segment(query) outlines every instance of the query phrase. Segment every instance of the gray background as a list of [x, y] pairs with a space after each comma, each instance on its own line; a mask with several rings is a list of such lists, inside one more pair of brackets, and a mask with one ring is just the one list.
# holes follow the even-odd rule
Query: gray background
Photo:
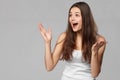
[[[39, 31], [38, 27], [38, 23], [41, 22], [44, 26], [46, 28], [51, 27], [52, 29], [53, 38], [52, 43], [52, 50], [58, 37], [58, 36], [61, 32], [65, 31], [67, 24], [67, 14], [69, 9], [72, 4], [81, 0], [0, 0], [0, 80], [60, 80], [63, 68], [64, 68], [64, 62], [60, 61], [52, 72], [47, 72], [45, 68], [44, 61], [44, 50], [45, 50], [44, 46], [44, 42]], [[120, 47], [120, 35], [119, 37], [120, 31], [120, 26], [119, 28], [120, 22], [120, 4], [119, 6], [120, 1], [118, 0], [83, 0], [86, 1], [90, 6], [96, 22], [98, 26], [99, 32], [101, 34], [105, 37], [108, 42], [106, 50], [104, 56], [102, 67], [102, 71], [98, 78], [100, 80], [119, 80], [120, 65], [119, 61], [120, 51], [119, 45]]]

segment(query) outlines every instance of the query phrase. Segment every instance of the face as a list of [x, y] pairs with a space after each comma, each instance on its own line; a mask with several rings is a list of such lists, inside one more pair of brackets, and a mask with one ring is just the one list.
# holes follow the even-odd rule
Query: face
[[69, 15], [69, 21], [71, 25], [74, 32], [76, 32], [82, 29], [82, 18], [80, 9], [78, 7], [74, 7], [72, 8], [71, 9]]

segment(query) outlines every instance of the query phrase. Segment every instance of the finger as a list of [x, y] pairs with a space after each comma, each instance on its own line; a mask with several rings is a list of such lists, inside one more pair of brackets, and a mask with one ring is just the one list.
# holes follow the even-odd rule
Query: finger
[[104, 44], [104, 42], [102, 41], [100, 42], [99, 43], [97, 47], [99, 48], [103, 46]]
[[101, 41], [99, 42], [101, 46], [106, 43], [103, 41]]
[[44, 29], [42, 24], [40, 23], [38, 26], [40, 30], [40, 32], [44, 39], [46, 39], [45, 32], [46, 34], [46, 30]]
[[47, 41], [46, 34], [45, 33], [41, 32], [41, 34], [45, 41], [46, 39]]
[[103, 40], [102, 42], [100, 42], [101, 47], [104, 43]]
[[94, 47], [97, 47], [98, 46], [98, 42], [97, 41], [94, 45]]
[[39, 23], [39, 27], [40, 31], [45, 33], [46, 31], [41, 23], [40, 25]]
[[51, 28], [48, 28], [48, 33], [50, 33], [51, 35], [52, 31]]
[[39, 23], [38, 25], [38, 29], [39, 28], [43, 27], [41, 23]]
[[40, 31], [44, 31], [42, 30], [44, 29], [42, 24], [39, 24]]
[[99, 42], [95, 42], [92, 47], [92, 50], [97, 49], [98, 43]]

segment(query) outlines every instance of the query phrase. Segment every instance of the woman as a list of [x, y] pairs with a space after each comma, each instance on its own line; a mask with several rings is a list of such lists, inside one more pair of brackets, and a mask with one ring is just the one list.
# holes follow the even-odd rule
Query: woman
[[105, 38], [97, 33], [97, 28], [92, 15], [90, 8], [88, 4], [84, 2], [78, 2], [74, 4], [73, 4], [69, 10], [68, 22], [68, 26], [66, 31], [61, 34], [58, 39], [55, 47], [53, 52], [51, 52], [51, 42], [52, 38], [51, 31], [50, 29], [47, 30], [46, 31], [40, 23], [39, 27], [40, 31], [45, 42], [45, 61], [46, 69], [49, 71], [53, 70], [59, 60], [65, 60], [67, 63], [63, 72], [62, 79], [60, 80], [94, 80], [99, 74], [101, 70], [102, 60], [106, 44], [106, 42]]

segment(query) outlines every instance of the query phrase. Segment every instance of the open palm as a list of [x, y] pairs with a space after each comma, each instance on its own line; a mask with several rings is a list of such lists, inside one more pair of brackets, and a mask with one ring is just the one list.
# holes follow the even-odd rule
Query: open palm
[[51, 41], [52, 37], [52, 33], [50, 29], [46, 30], [44, 28], [42, 24], [38, 24], [40, 25], [38, 26], [40, 30], [40, 32], [45, 41], [46, 43], [47, 41], [47, 43]]
[[92, 52], [97, 53], [98, 51], [105, 43], [104, 41], [98, 41], [94, 44], [93, 44], [92, 48]]

